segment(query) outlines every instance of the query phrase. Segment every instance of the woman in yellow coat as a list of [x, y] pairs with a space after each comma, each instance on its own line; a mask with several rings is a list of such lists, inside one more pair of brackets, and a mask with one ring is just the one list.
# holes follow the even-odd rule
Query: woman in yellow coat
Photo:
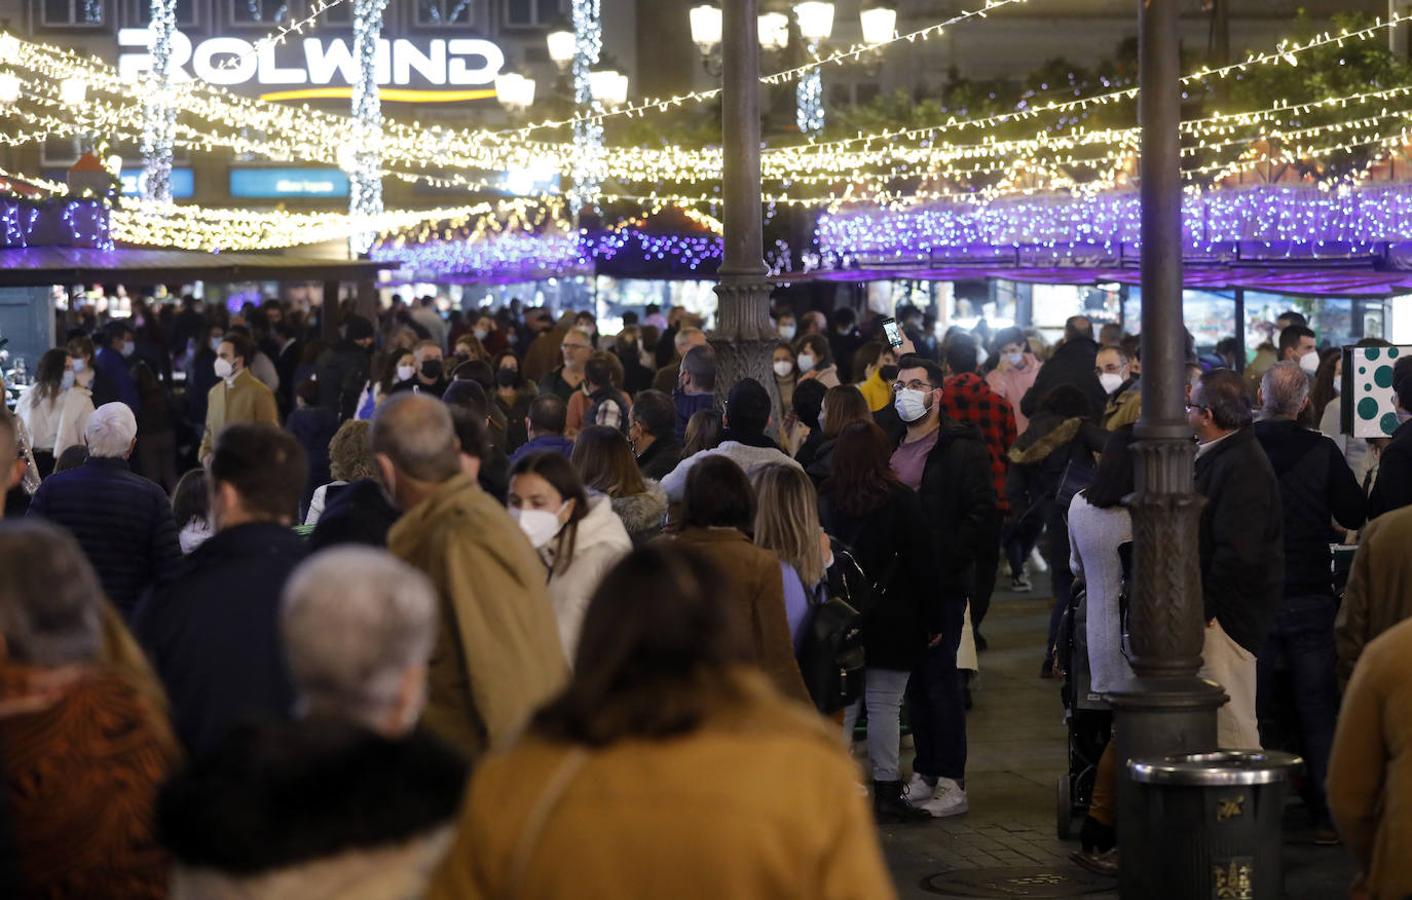
[[592, 600], [584, 622], [572, 680], [565, 692], [538, 714], [524, 740], [507, 754], [486, 758], [472, 781], [456, 840], [430, 893], [432, 898], [576, 898], [811, 898], [894, 898], [865, 801], [856, 791], [856, 771], [827, 724], [809, 709], [779, 695], [762, 673], [747, 664], [750, 652], [727, 603], [727, 580], [704, 557], [675, 543], [657, 543], [635, 552], [609, 573]]

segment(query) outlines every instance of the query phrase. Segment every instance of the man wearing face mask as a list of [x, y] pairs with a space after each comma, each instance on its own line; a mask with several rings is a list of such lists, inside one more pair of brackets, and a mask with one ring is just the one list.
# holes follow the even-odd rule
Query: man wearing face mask
[[450, 413], [442, 402], [422, 395], [400, 395], [389, 399], [374, 415], [371, 444], [383, 482], [404, 516], [388, 535], [388, 549], [429, 577], [439, 596], [437, 637], [430, 664], [425, 724], [472, 759], [515, 736], [531, 713], [559, 690], [568, 672], [548, 591], [544, 566], [523, 532], [500, 504], [478, 486], [476, 475], [464, 469]]
[[272, 391], [252, 375], [246, 366], [254, 352], [253, 345], [248, 338], [238, 334], [230, 334], [221, 342], [214, 365], [216, 374], [220, 381], [209, 391], [205, 429], [198, 455], [203, 462], [209, 459], [217, 436], [227, 424], [246, 422], [279, 423], [277, 404]]
[[140, 393], [130, 370], [133, 363], [137, 362], [135, 334], [130, 325], [123, 321], [111, 322], [102, 332], [94, 334], [98, 346], [93, 362], [98, 374], [94, 387], [94, 403], [99, 406], [112, 402], [123, 402], [137, 415], [140, 411]]
[[198, 754], [215, 746], [237, 722], [257, 715], [285, 721], [293, 712], [294, 696], [278, 631], [279, 597], [289, 577], [308, 552], [304, 540], [292, 531], [308, 469], [302, 448], [292, 436], [269, 423], [238, 423], [221, 431], [209, 464], [211, 514], [216, 533], [184, 560], [180, 574], [158, 585], [141, 604], [133, 621], [134, 632], [168, 691], [175, 729], [189, 751]]
[[907, 690], [909, 713], [916, 743], [913, 778], [907, 787], [907, 801], [937, 817], [959, 815], [969, 809], [965, 788], [966, 741], [963, 679], [957, 665], [966, 605], [973, 590], [974, 568], [984, 545], [999, 543], [999, 520], [989, 454], [976, 428], [949, 420], [942, 413], [941, 397], [944, 374], [939, 365], [911, 354], [900, 359], [893, 406], [904, 427], [891, 461], [893, 472], [904, 485], [919, 493], [927, 518], [928, 531], [939, 578], [934, 596], [920, 598], [930, 639], [925, 658], [911, 676]]
[[[394, 385], [391, 389], [392, 394], [407, 392], [424, 393], [441, 398], [450, 382], [446, 375], [442, 348], [433, 341], [420, 341], [413, 347], [413, 374]], [[399, 378], [404, 374], [399, 367]]]
[[1104, 346], [1098, 353], [1095, 362], [1095, 373], [1108, 398], [1102, 421], [1103, 426], [1110, 431], [1135, 423], [1140, 416], [1141, 406], [1141, 390], [1137, 377], [1132, 374], [1129, 359], [1124, 351], [1118, 347]]
[[1297, 363], [1304, 372], [1312, 378], [1317, 371], [1320, 362], [1317, 347], [1316, 332], [1304, 325], [1292, 324], [1280, 331], [1278, 348], [1279, 360]]

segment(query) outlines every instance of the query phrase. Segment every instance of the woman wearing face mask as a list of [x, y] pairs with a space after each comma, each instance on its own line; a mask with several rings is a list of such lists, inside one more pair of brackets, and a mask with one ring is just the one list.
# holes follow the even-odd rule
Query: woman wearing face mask
[[839, 386], [840, 381], [827, 337], [817, 334], [809, 334], [800, 339], [796, 346], [796, 358], [800, 381], [817, 380], [827, 388]]
[[1025, 433], [1030, 420], [1020, 412], [1020, 402], [1033, 386], [1043, 364], [1030, 351], [1024, 332], [1020, 328], [1004, 328], [996, 333], [991, 345], [996, 364], [994, 368], [986, 377], [987, 384], [993, 392], [1009, 401], [1014, 411], [1018, 433]]
[[557, 453], [541, 452], [523, 457], [512, 469], [508, 498], [509, 510], [549, 569], [549, 592], [553, 604], [566, 657], [572, 661], [576, 652], [581, 625], [590, 599], [605, 573], [632, 549], [632, 541], [607, 496], [599, 495], [590, 498], [577, 471], [567, 458]]
[[791, 407], [794, 389], [798, 378], [798, 370], [793, 350], [789, 344], [781, 342], [773, 349], [772, 364], [778, 395], [778, 403], [775, 414], [776, 421], [781, 423], [781, 445], [785, 452], [792, 455], [797, 444], [793, 433], [798, 423], [792, 418]]
[[507, 422], [505, 436], [505, 451], [512, 454], [528, 440], [526, 425], [530, 404], [538, 395], [538, 386], [521, 375], [519, 358], [513, 351], [505, 350], [498, 354], [493, 361], [495, 376], [494, 400]]
[[37, 469], [41, 477], [48, 477], [52, 471], [56, 457], [54, 451], [62, 406], [66, 392], [75, 381], [66, 350], [56, 348], [46, 351], [40, 358], [36, 371], [36, 381], [19, 399], [15, 411], [25, 425], [30, 436]]
[[370, 421], [376, 409], [391, 392], [394, 385], [409, 379], [415, 374], [414, 357], [410, 350], [393, 349], [374, 361], [374, 371], [378, 373], [376, 380], [370, 381], [365, 388], [356, 408], [356, 418]]
[[96, 374], [82, 357], [70, 357], [68, 364], [74, 379], [73, 383], [63, 394], [53, 451], [56, 459], [71, 447], [85, 446], [84, 431], [89, 417], [95, 409], [92, 397], [92, 387]]

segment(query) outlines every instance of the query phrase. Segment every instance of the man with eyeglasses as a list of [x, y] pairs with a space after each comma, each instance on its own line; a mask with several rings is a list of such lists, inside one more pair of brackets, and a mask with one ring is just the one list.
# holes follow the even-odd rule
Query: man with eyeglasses
[[900, 481], [920, 494], [937, 563], [939, 597], [920, 598], [930, 643], [923, 661], [911, 675], [906, 693], [916, 748], [912, 777], [907, 787], [907, 801], [936, 817], [956, 816], [969, 810], [965, 787], [966, 740], [963, 678], [956, 665], [966, 604], [972, 591], [975, 564], [983, 549], [999, 543], [999, 519], [989, 453], [976, 427], [951, 421], [942, 414], [943, 370], [934, 363], [916, 355], [903, 356], [894, 390], [894, 410], [906, 429], [890, 463]]
[[1205, 373], [1193, 389], [1187, 405], [1188, 422], [1196, 437], [1195, 488], [1206, 500], [1201, 512], [1199, 545], [1204, 613], [1207, 622], [1200, 675], [1222, 685], [1231, 700], [1217, 711], [1218, 745], [1224, 749], [1255, 749], [1261, 747], [1256, 714], [1257, 655], [1268, 636], [1283, 595], [1284, 559], [1282, 504], [1277, 477], [1252, 428], [1253, 417], [1242, 377], [1229, 369]]
[[567, 403], [579, 387], [583, 384], [586, 365], [593, 352], [593, 348], [590, 336], [586, 331], [576, 327], [570, 330], [563, 339], [561, 346], [562, 364], [543, 378], [540, 383], [540, 393], [552, 393]]

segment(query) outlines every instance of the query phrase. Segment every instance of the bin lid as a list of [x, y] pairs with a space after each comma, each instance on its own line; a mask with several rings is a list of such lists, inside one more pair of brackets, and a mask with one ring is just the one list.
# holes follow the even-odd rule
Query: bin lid
[[1290, 771], [1302, 765], [1304, 761], [1300, 757], [1284, 752], [1258, 750], [1231, 750], [1206, 753], [1169, 756], [1161, 759], [1133, 760], [1127, 764], [1133, 780], [1139, 783], [1184, 786], [1221, 786], [1270, 784], [1286, 780]]

